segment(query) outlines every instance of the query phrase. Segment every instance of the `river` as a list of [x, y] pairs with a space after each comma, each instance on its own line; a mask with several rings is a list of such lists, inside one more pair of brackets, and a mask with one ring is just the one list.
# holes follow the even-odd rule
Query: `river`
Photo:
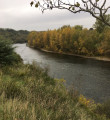
[[66, 80], [66, 85], [68, 86], [72, 86], [82, 94], [88, 98], [94, 99], [97, 102], [102, 102], [107, 100], [110, 99], [110, 62], [108, 61], [101, 61], [88, 58], [86, 58], [75, 56], [63, 55], [51, 53], [47, 53], [42, 51], [33, 49], [26, 46], [26, 44], [15, 44], [16, 48], [15, 50], [22, 58], [25, 64], [26, 63], [30, 63], [30, 64], [34, 61], [41, 65], [43, 67], [48, 67], [50, 76], [56, 78], [62, 78]]

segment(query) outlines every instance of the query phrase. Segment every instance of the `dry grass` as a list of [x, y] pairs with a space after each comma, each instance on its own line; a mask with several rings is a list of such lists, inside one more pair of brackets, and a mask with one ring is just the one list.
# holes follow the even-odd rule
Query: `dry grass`
[[106, 120], [108, 119], [104, 115], [97, 113], [94, 112], [98, 106], [84, 97], [83, 96], [79, 96], [66, 90], [62, 83], [62, 80], [56, 80], [52, 78], [49, 77], [46, 70], [41, 68], [35, 64], [29, 65], [20, 64], [12, 67], [5, 67], [0, 70], [0, 120]]

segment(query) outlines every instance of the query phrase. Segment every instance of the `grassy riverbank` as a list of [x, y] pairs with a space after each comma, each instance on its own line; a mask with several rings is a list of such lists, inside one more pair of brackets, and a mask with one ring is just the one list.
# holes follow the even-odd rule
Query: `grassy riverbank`
[[47, 71], [47, 70], [41, 68], [37, 65], [33, 63], [32, 65], [27, 64], [27, 66], [21, 63], [16, 65], [11, 66], [7, 66], [0, 68], [0, 120], [107, 120], [110, 116], [109, 111], [110, 107], [110, 104], [106, 105], [106, 107], [103, 105], [98, 104], [96, 105], [92, 100], [88, 100], [84, 97], [82, 95], [78, 95], [75, 91], [68, 91], [63, 85], [63, 80], [57, 80], [52, 78], [48, 76]]

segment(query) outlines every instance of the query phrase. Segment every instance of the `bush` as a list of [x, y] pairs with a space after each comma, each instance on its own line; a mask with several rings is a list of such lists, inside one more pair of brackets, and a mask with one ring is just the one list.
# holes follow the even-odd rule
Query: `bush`
[[14, 52], [14, 48], [12, 46], [12, 42], [9, 40], [4, 40], [6, 39], [0, 36], [0, 65], [4, 65], [11, 64], [21, 61], [21, 59], [19, 55], [18, 55]]

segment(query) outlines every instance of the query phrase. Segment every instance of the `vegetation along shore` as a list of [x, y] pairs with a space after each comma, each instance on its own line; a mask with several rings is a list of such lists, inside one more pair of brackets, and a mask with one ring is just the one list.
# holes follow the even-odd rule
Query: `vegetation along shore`
[[110, 35], [110, 29], [108, 28], [104, 29], [101, 33], [96, 30], [97, 29], [91, 30], [87, 30], [89, 29], [84, 28], [81, 26], [78, 25], [73, 27], [68, 26], [64, 26], [56, 30], [50, 30], [42, 32], [38, 32], [34, 31], [30, 32], [28, 36], [28, 45], [36, 49], [40, 49], [46, 52], [50, 52], [64, 54], [79, 56], [89, 58], [95, 59], [99, 60], [110, 61], [110, 39], [109, 41]]
[[[77, 13], [84, 12], [82, 14], [77, 16], [73, 16], [64, 11], [60, 14], [56, 9], [53, 13], [47, 12], [46, 16], [42, 17], [39, 12], [29, 8], [29, 2], [24, 1], [20, 2], [17, 0], [12, 1], [12, 3], [9, 1], [5, 2], [1, 0], [0, 5], [1, 5], [0, 9], [1, 17], [0, 26], [4, 28], [0, 28], [0, 120], [110, 120], [110, 87], [110, 43], [110, 4], [109, 0], [73, 0], [31, 0], [30, 3], [31, 7], [39, 8], [43, 14], [47, 10], [53, 10], [54, 8], [67, 10], [73, 13]], [[77, 92], [73, 86], [72, 87], [68, 86], [68, 88], [64, 85], [65, 79], [56, 79], [49, 76], [49, 72], [46, 68], [42, 68], [36, 61], [39, 60], [38, 63], [42, 62], [43, 59], [47, 62], [48, 56], [45, 57], [38, 51], [30, 49], [31, 53], [28, 52], [30, 46], [34, 49], [39, 49], [43, 51], [48, 52], [61, 54], [65, 54], [67, 58], [65, 63], [61, 60], [56, 59], [59, 62], [57, 70], [52, 73], [55, 73], [56, 71], [60, 74], [63, 70], [63, 74], [61, 74], [60, 78], [64, 75], [70, 79], [70, 86], [72, 84], [72, 80], [75, 78], [75, 82], [78, 82], [78, 87], [82, 86], [86, 89], [88, 96], [86, 99], [84, 92], [81, 94]], [[93, 19], [89, 18], [88, 14], [83, 14], [88, 13], [97, 20], [91, 29], [85, 28], [81, 25], [75, 25], [77, 23], [82, 23], [86, 26], [91, 27], [90, 25], [93, 21]], [[97, 103], [93, 100], [89, 98], [93, 95], [97, 98], [106, 98], [106, 95], [108, 100], [101, 103]], [[22, 55], [18, 55], [15, 51], [14, 45], [12, 45], [16, 43], [25, 43], [29, 46], [29, 47], [20, 44], [19, 50]], [[70, 61], [71, 65], [67, 60], [70, 56], [68, 57], [66, 55], [72, 55], [100, 60], [104, 60], [105, 61], [88, 60], [77, 57], [72, 57]], [[23, 52], [27, 58], [31, 58], [29, 62], [33, 60], [36, 60], [35, 62], [28, 64], [24, 64]], [[55, 70], [55, 66], [57, 66], [57, 62], [54, 65], [54, 61], [52, 61], [55, 57], [51, 58], [52, 68]], [[57, 29], [52, 29], [67, 23], [67, 22], [76, 26], [65, 25]], [[37, 59], [35, 59], [39, 56], [35, 56], [37, 52], [42, 59]], [[28, 29], [30, 31], [24, 30], [18, 30], [21, 29]], [[32, 31], [30, 30], [39, 30], [39, 31]], [[48, 31], [40, 31], [41, 30], [46, 30]], [[10, 26], [11, 28], [5, 28]], [[17, 30], [10, 29], [12, 28], [16, 29]], [[49, 27], [51, 30], [47, 30]], [[71, 74], [67, 74], [71, 72]]]
[[69, 120], [67, 119], [74, 120], [109, 120], [110, 118], [110, 103], [109, 101], [105, 103], [101, 104], [96, 104], [93, 100], [87, 99], [82, 95], [77, 94], [75, 91], [71, 90], [67, 90], [63, 84], [62, 80], [55, 79], [48, 76], [48, 72], [44, 69], [40, 68], [39, 65], [34, 64], [36, 63], [30, 64], [23, 64], [21, 59], [20, 56], [15, 53], [11, 43], [3, 38], [4, 37], [0, 37], [0, 90], [0, 120], [16, 120], [20, 119], [25, 120], [39, 120], [37, 119], [46, 120]]

